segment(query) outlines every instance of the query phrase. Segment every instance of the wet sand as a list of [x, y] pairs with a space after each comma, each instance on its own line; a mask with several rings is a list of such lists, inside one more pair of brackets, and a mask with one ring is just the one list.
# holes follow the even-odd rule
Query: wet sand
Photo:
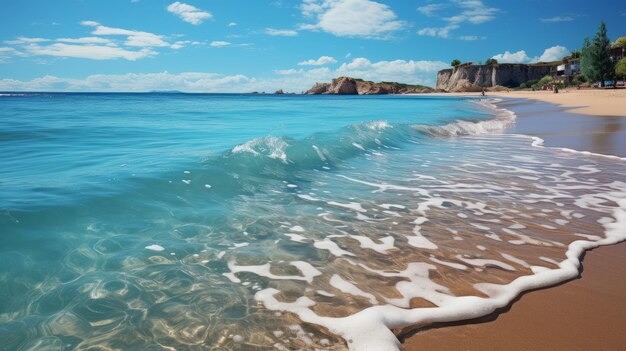
[[626, 109], [624, 117], [614, 116], [594, 116], [576, 113], [566, 112], [566, 108], [549, 103], [534, 100], [518, 99], [508, 99], [498, 104], [499, 107], [509, 109], [517, 114], [516, 124], [504, 132], [537, 136], [545, 140], [545, 146], [567, 148], [582, 151], [589, 151], [595, 153], [626, 157]]
[[[597, 248], [585, 254], [580, 276], [576, 279], [551, 287], [524, 293], [509, 306], [483, 318], [404, 331], [400, 336], [406, 350], [620, 350], [626, 347], [626, 334], [623, 327], [626, 323], [626, 242], [615, 245]], [[544, 139], [546, 146], [563, 147], [626, 157], [626, 117], [585, 115], [564, 112], [569, 108], [543, 102], [515, 99], [503, 101], [500, 106], [515, 111], [518, 117], [515, 125], [506, 132], [539, 136]]]
[[511, 305], [496, 313], [480, 319], [445, 325], [415, 333], [404, 340], [405, 349], [425, 351], [435, 350], [622, 350], [626, 344], [626, 334], [623, 329], [626, 324], [626, 242], [611, 246], [601, 247], [588, 252], [583, 262], [583, 271], [579, 278], [557, 286], [525, 293]]
[[588, 89], [578, 90], [574, 88], [562, 89], [557, 95], [550, 91], [521, 91], [499, 92], [491, 92], [487, 94], [490, 96], [496, 96], [506, 98], [517, 98], [534, 99], [544, 102], [556, 104], [568, 111], [583, 114], [597, 116], [618, 116], [622, 117], [626, 116], [626, 89]]

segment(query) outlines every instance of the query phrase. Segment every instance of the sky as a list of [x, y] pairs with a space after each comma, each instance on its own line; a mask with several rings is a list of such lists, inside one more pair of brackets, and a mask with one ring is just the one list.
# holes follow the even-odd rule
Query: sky
[[453, 59], [478, 62], [494, 57], [500, 62], [523, 63], [558, 60], [580, 47], [585, 36], [593, 37], [601, 20], [606, 21], [609, 37], [613, 40], [626, 34], [626, 1], [620, 0], [357, 0], [63, 0], [0, 0], [0, 91], [103, 91], [142, 92], [156, 90], [177, 90], [187, 92], [272, 92], [278, 89], [293, 92], [306, 91], [313, 83], [327, 81], [336, 76], [349, 76], [377, 81], [393, 81], [434, 86], [438, 70], [448, 67]]

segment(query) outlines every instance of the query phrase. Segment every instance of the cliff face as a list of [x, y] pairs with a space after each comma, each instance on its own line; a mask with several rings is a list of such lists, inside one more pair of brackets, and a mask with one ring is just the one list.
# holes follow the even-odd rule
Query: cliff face
[[504, 64], [498, 64], [494, 65], [472, 65], [464, 66], [442, 70], [438, 72], [436, 89], [444, 90], [450, 92], [457, 92], [480, 91], [484, 88], [500, 86], [509, 87], [516, 87], [529, 80], [538, 79], [550, 74], [551, 66], [547, 65]]
[[376, 83], [348, 77], [340, 77], [332, 80], [332, 83], [317, 83], [310, 89], [305, 94], [327, 94], [350, 95], [397, 94], [420, 93], [432, 92], [432, 89], [427, 87], [415, 85], [410, 85], [392, 82], [386, 82]]

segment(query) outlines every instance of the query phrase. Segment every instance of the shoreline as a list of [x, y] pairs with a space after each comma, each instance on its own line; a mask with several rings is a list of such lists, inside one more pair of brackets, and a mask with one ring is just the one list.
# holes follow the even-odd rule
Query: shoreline
[[[571, 88], [566, 88], [555, 94], [551, 91], [518, 91], [520, 90], [486, 92], [485, 98], [497, 97], [498, 98], [528, 99], [546, 103], [550, 103], [561, 107], [563, 111], [593, 116], [603, 116], [626, 117], [626, 89], [593, 89], [579, 90]], [[464, 93], [432, 93], [427, 95], [436, 96], [444, 96], [475, 97], [482, 98], [481, 93], [468, 92]]]
[[[482, 317], [468, 320], [405, 328], [398, 334], [406, 351], [429, 350], [484, 350], [497, 349], [518, 350], [541, 349], [563, 350], [618, 349], [626, 343], [626, 337], [619, 326], [626, 325], [626, 303], [623, 299], [626, 294], [626, 242], [623, 241], [586, 250], [579, 257], [578, 275], [554, 284], [523, 292], [504, 307]], [[599, 156], [626, 155], [626, 147], [620, 143], [606, 147], [601, 150], [587, 151], [584, 140], [594, 140], [594, 129], [589, 129], [588, 123], [598, 124], [604, 132], [615, 133], [617, 128], [604, 128], [619, 119], [617, 131], [625, 131], [626, 119], [616, 113], [626, 110], [602, 107], [603, 99], [592, 99], [574, 106], [565, 102], [560, 104], [553, 99], [547, 98], [545, 92], [528, 97], [524, 95], [503, 92], [485, 96], [505, 99], [495, 105], [517, 114], [516, 125], [506, 129], [505, 133], [524, 134], [545, 139], [545, 146], [563, 149], [577, 153], [595, 152]], [[576, 120], [577, 130], [564, 133], [550, 129], [550, 120], [556, 121], [557, 129]], [[479, 94], [442, 94], [442, 96], [462, 96], [483, 97]], [[626, 104], [626, 89], [623, 100], [617, 105]], [[606, 134], [600, 133], [595, 139], [602, 139]], [[610, 100], [620, 100], [619, 96], [612, 96]], [[582, 98], [581, 94], [571, 94], [577, 98]], [[527, 108], [533, 105], [540, 108]]]
[[581, 258], [581, 267], [579, 276], [552, 286], [526, 291], [505, 307], [495, 312], [480, 318], [452, 323], [443, 323], [413, 334], [407, 333], [402, 341], [406, 351], [463, 350], [471, 351], [486, 350], [616, 350], [626, 344], [626, 336], [620, 327], [626, 324], [626, 303], [622, 300], [626, 293], [626, 241], [589, 250]]

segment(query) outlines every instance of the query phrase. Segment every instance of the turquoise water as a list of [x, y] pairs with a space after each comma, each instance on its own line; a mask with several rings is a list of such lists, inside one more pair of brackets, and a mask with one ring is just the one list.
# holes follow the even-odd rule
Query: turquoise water
[[[323, 96], [190, 95], [190, 94], [26, 94], [0, 96], [0, 350], [344, 349], [346, 331], [307, 317], [290, 307], [275, 307], [266, 296], [272, 291], [279, 301], [299, 303], [298, 308], [310, 307], [316, 315], [338, 318], [350, 316], [373, 305], [421, 308], [420, 300], [436, 304], [431, 293], [423, 296], [406, 291], [397, 283], [417, 284], [409, 271], [415, 264], [437, 263], [437, 273], [430, 278], [440, 286], [432, 289], [449, 295], [478, 294], [470, 286], [475, 282], [504, 283], [532, 271], [529, 267], [550, 265], [564, 256], [566, 246], [576, 234], [601, 236], [616, 205], [609, 198], [626, 189], [617, 179], [626, 174], [623, 163], [594, 156], [573, 157], [568, 153], [532, 146], [530, 138], [500, 134], [512, 117], [469, 99], [381, 96], [361, 97]], [[576, 201], [582, 195], [602, 198], [608, 202]], [[315, 302], [303, 307], [303, 296]]]

